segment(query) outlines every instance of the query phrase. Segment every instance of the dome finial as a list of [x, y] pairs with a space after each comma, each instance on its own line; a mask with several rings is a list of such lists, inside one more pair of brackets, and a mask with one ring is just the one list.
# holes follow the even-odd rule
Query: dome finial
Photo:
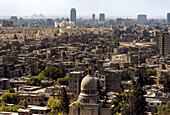
[[92, 73], [91, 66], [89, 66], [88, 69], [88, 75], [91, 75]]

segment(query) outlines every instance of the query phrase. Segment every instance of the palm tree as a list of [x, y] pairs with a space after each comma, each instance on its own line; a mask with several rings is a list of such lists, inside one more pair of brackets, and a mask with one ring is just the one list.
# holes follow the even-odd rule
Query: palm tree
[[80, 102], [78, 102], [74, 104], [74, 107], [78, 109], [78, 115], [80, 115], [80, 109], [83, 109], [83, 104]]

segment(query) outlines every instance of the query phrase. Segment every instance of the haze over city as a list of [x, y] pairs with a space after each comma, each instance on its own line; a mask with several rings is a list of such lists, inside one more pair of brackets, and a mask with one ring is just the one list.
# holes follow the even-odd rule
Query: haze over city
[[1, 0], [0, 15], [0, 17], [7, 17], [12, 15], [21, 16], [30, 16], [34, 14], [35, 13], [39, 14], [41, 13], [48, 17], [48, 16], [55, 17], [69, 17], [69, 11], [72, 7], [76, 8], [77, 12], [78, 18], [90, 18], [92, 13], [94, 13], [98, 14], [103, 12], [107, 15], [106, 18], [114, 18], [119, 17], [132, 18], [136, 18], [137, 14], [147, 14], [149, 19], [150, 18], [166, 18], [166, 14], [170, 11], [170, 6], [169, 8], [170, 1], [168, 0]]

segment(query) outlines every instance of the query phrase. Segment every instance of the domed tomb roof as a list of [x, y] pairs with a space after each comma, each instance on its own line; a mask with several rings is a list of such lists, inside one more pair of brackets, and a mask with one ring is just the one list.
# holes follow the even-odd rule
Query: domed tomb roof
[[92, 76], [88, 75], [84, 77], [81, 83], [81, 90], [87, 90], [85, 91], [89, 90], [87, 91], [93, 90], [97, 90], [97, 85], [96, 81]]

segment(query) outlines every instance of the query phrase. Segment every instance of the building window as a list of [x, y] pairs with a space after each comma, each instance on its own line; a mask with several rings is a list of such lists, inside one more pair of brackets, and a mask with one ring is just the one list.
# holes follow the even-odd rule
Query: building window
[[77, 94], [77, 90], [75, 90], [75, 94]]
[[70, 85], [70, 89], [72, 89], [72, 85]]
[[157, 105], [160, 105], [158, 102]]
[[89, 103], [89, 99], [84, 99], [84, 103]]
[[28, 99], [28, 102], [30, 102], [30, 99]]
[[72, 79], [70, 79], [70, 83], [72, 83]]
[[85, 94], [89, 94], [89, 91], [85, 91]]
[[150, 105], [153, 105], [153, 103], [150, 103]]
[[75, 88], [77, 88], [77, 85], [75, 85]]
[[34, 99], [34, 101], [37, 101], [37, 99]]
[[72, 93], [72, 90], [70, 90], [70, 93]]
[[95, 91], [91, 91], [91, 94], [95, 94]]
[[75, 79], [75, 83], [77, 83], [77, 79]]

